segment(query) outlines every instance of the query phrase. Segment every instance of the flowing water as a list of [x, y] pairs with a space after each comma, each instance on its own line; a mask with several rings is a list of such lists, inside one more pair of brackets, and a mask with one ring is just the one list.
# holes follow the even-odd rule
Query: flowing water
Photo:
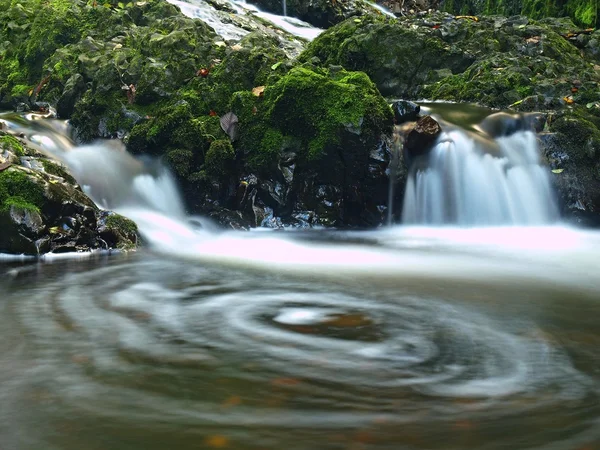
[[[403, 222], [409, 224], [438, 225], [452, 224], [463, 226], [500, 225], [541, 225], [555, 222], [560, 218], [550, 178], [551, 172], [541, 161], [536, 135], [525, 124], [527, 118], [502, 113], [491, 116], [489, 109], [466, 106], [452, 108], [450, 104], [428, 105], [442, 111], [461, 126], [445, 122], [442, 115], [435, 116], [444, 124], [443, 130], [432, 150], [424, 158], [426, 163], [414, 163], [410, 172], [405, 191], [402, 215]], [[497, 135], [486, 133], [478, 123], [485, 118], [485, 114], [489, 114], [488, 128], [496, 129]]]
[[149, 246], [136, 254], [36, 261], [4, 261], [0, 266], [0, 448], [24, 450], [285, 449], [511, 449], [586, 450], [600, 448], [600, 284], [598, 280], [600, 233], [558, 226], [462, 228], [397, 226], [366, 232], [216, 232], [202, 219], [186, 217], [169, 174], [157, 162], [134, 160], [111, 142], [76, 148], [62, 133], [65, 127], [58, 121], [25, 122], [8, 118], [9, 129], [21, 131], [43, 149], [69, 164], [82, 185], [96, 200], [136, 220]]

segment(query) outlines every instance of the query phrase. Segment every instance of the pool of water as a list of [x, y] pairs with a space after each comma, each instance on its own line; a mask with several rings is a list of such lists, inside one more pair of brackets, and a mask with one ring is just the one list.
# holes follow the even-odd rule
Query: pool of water
[[599, 234], [563, 228], [455, 230], [398, 228], [364, 233], [319, 232], [303, 234], [250, 233], [243, 236], [223, 234], [184, 249], [166, 246], [122, 256], [98, 255], [90, 259], [0, 263], [0, 448], [27, 450], [97, 450], [212, 449], [600, 449], [600, 312], [598, 270]]

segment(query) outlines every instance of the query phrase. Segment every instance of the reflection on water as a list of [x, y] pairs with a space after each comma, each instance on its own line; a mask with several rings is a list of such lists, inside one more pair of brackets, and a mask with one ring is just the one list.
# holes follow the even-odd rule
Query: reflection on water
[[[270, 449], [591, 449], [600, 441], [598, 293], [600, 289], [586, 256], [599, 249], [597, 235], [553, 228], [555, 247], [537, 242], [522, 229], [523, 242], [493, 242], [511, 235], [497, 231], [437, 231], [400, 229], [356, 235], [339, 233], [321, 236], [318, 242], [275, 238], [261, 234], [244, 238], [214, 237], [222, 251], [201, 256], [202, 247], [196, 242], [197, 258], [167, 256], [167, 252], [42, 264], [0, 265], [3, 291], [1, 301], [0, 443], [8, 449]], [[276, 245], [289, 252], [287, 268], [276, 260]], [[255, 254], [256, 265], [244, 259], [244, 241]], [[236, 265], [228, 257], [228, 251], [241, 256]]]

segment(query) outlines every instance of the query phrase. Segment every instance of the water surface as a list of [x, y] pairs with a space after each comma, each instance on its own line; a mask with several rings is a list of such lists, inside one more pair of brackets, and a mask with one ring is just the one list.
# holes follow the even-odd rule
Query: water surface
[[600, 443], [600, 360], [598, 255], [600, 237], [595, 233], [556, 227], [541, 228], [456, 229], [400, 228], [364, 233], [251, 234], [189, 235], [172, 230], [172, 239], [135, 255], [1, 265], [0, 328], [0, 441], [5, 449], [217, 449], [593, 449]]

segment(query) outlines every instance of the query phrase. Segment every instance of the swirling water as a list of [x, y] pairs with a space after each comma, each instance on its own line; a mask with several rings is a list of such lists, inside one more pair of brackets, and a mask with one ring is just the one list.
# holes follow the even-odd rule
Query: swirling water
[[[396, 229], [359, 235], [334, 233], [315, 242], [309, 234], [288, 239], [252, 234], [243, 237], [225, 234], [208, 243], [201, 233], [178, 253], [178, 243], [135, 255], [3, 267], [1, 307], [0, 439], [8, 449], [154, 449], [175, 448], [296, 449], [506, 449], [557, 449], [594, 448], [600, 441], [599, 285], [588, 264], [594, 261], [589, 252], [600, 248], [598, 235], [556, 228], [536, 232], [567, 242], [554, 248], [543, 238], [535, 245], [496, 246], [486, 235], [473, 238], [459, 230], [432, 238], [428, 229]], [[497, 229], [494, 236], [516, 237], [519, 230]]]
[[70, 165], [81, 183], [96, 199], [136, 220], [149, 246], [135, 255], [95, 255], [86, 260], [19, 261], [0, 264], [0, 448], [26, 450], [249, 449], [537, 449], [560, 450], [600, 448], [600, 330], [599, 233], [560, 226], [466, 228], [393, 227], [367, 232], [218, 233], [185, 218], [168, 174], [155, 165], [131, 159], [125, 152], [104, 144], [82, 147], [63, 146], [55, 133], [41, 130], [25, 135]]

